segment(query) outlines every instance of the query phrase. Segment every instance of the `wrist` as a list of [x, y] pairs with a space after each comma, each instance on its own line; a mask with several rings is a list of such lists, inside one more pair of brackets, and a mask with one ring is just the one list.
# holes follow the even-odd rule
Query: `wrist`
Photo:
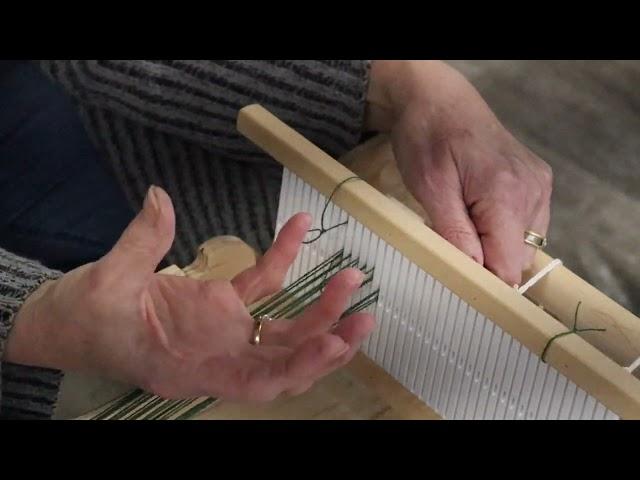
[[371, 73], [367, 95], [367, 126], [377, 131], [386, 132], [391, 130], [408, 105], [428, 99], [438, 98], [437, 90], [444, 64], [438, 61], [384, 60], [376, 60], [371, 63]]
[[391, 129], [393, 122], [393, 104], [391, 94], [393, 89], [394, 73], [401, 67], [397, 61], [377, 60], [371, 61], [370, 75], [366, 97], [365, 129], [380, 132], [386, 132]]
[[[13, 325], [8, 336], [3, 357], [3, 361], [19, 364], [50, 368], [56, 368], [55, 362], [49, 353], [51, 347], [47, 345], [52, 341], [52, 330], [49, 319], [51, 315], [50, 309], [44, 305], [58, 280], [48, 280], [26, 298], [23, 304], [16, 313], [13, 321]], [[42, 313], [49, 311], [48, 315]]]
[[367, 98], [367, 112], [365, 126], [370, 129], [383, 132], [389, 132], [406, 109], [413, 104], [423, 105], [423, 114], [436, 114], [442, 110], [449, 110], [455, 105], [459, 105], [469, 90], [469, 85], [465, 78], [458, 71], [441, 61], [401, 61], [377, 60], [371, 62], [371, 70]]

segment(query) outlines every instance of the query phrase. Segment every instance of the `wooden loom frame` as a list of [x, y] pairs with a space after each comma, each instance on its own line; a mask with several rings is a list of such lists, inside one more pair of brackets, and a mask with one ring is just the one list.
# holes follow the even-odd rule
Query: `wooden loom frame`
[[[603, 341], [594, 336], [596, 347], [578, 335], [568, 335], [554, 341], [546, 357], [548, 363], [623, 419], [640, 419], [640, 381], [614, 361], [629, 361], [639, 354], [636, 345], [640, 345], [640, 320], [564, 267], [547, 278], [554, 279], [532, 288], [530, 298], [544, 305], [556, 318], [518, 293], [493, 274], [472, 260], [425, 225], [423, 219], [400, 203], [389, 198], [365, 182], [348, 182], [334, 195], [333, 202], [398, 250], [406, 257], [531, 350], [539, 355], [552, 337], [567, 330], [564, 325], [571, 325], [575, 306], [567, 306], [567, 296], [553, 294], [569, 291], [569, 299], [581, 296], [596, 306], [586, 322], [581, 320], [580, 326], [614, 328], [614, 334], [632, 340], [624, 349]], [[355, 174], [259, 105], [249, 105], [239, 112], [237, 126], [240, 132], [284, 166], [326, 196], [330, 195], [335, 186]], [[536, 257], [533, 270], [538, 270], [551, 260], [541, 252]]]

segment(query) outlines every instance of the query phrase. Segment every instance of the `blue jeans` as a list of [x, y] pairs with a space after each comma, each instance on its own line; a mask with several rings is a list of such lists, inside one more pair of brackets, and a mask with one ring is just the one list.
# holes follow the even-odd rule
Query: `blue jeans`
[[51, 268], [67, 271], [85, 263], [97, 260], [110, 250], [133, 217], [134, 212], [108, 166], [88, 137], [71, 99], [39, 70], [37, 66], [27, 62], [0, 61], [0, 247], [13, 253], [37, 260]]

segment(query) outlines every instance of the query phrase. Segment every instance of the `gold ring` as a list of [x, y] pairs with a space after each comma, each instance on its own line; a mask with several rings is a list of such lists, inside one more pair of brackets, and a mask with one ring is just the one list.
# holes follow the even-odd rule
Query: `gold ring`
[[253, 345], [260, 345], [261, 341], [261, 335], [263, 324], [266, 322], [273, 320], [272, 318], [267, 315], [262, 315], [254, 320], [254, 328], [252, 337], [250, 343]]
[[547, 246], [547, 241], [546, 237], [540, 235], [532, 231], [526, 230], [524, 236], [524, 242], [527, 244], [539, 249], [541, 249]]

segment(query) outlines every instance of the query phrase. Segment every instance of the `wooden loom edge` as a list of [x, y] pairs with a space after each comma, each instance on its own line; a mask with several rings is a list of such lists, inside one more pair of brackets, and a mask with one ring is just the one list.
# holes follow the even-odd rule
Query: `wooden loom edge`
[[[421, 219], [365, 182], [348, 182], [341, 187], [334, 197], [335, 203], [432, 276], [539, 356], [551, 337], [567, 330], [563, 325], [450, 244], [423, 223]], [[240, 110], [237, 121], [237, 128], [241, 133], [283, 165], [326, 196], [332, 192], [335, 186], [353, 173], [265, 109], [259, 105], [250, 105]], [[621, 417], [640, 419], [640, 381], [599, 350], [577, 335], [567, 335], [554, 342], [547, 355], [548, 363]]]

